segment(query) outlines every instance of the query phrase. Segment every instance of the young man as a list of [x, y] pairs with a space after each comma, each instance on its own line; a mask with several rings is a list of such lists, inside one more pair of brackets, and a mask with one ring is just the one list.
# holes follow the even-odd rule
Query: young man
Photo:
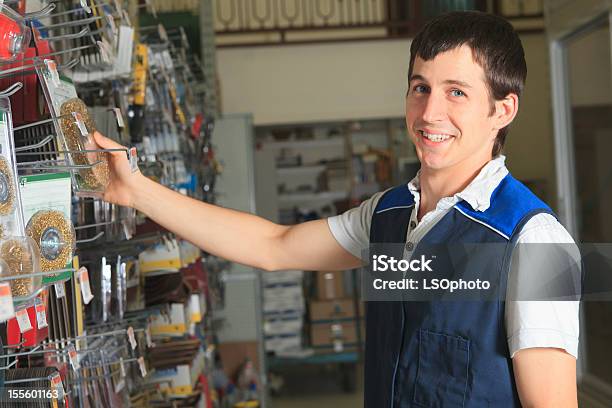
[[[510, 175], [500, 154], [509, 125], [518, 111], [519, 98], [527, 74], [521, 42], [510, 24], [499, 17], [475, 12], [455, 12], [434, 19], [414, 38], [411, 49], [406, 107], [406, 125], [421, 162], [421, 172], [409, 183], [373, 196], [362, 205], [339, 216], [292, 226], [277, 225], [256, 216], [205, 204], [173, 192], [136, 173], [131, 173], [124, 153], [112, 153], [112, 180], [104, 196], [108, 201], [137, 208], [157, 222], [209, 252], [229, 260], [270, 271], [287, 269], [336, 270], [361, 266], [360, 253], [371, 243], [403, 243], [408, 253], [414, 253], [418, 243], [499, 243], [511, 249], [518, 243], [573, 243], [572, 238], [553, 216], [549, 208]], [[505, 302], [368, 302], [366, 319], [365, 402], [366, 407], [535, 407], [576, 407], [577, 403], [575, 372], [578, 340], [578, 302], [509, 301]], [[505, 263], [492, 273], [499, 274], [502, 283], [521, 275]], [[97, 134], [100, 146], [111, 149], [117, 145]]]

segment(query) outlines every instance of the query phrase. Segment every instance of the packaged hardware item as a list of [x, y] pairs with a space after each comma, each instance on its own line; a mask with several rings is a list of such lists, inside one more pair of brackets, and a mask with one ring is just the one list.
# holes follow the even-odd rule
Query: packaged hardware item
[[[23, 217], [23, 210], [20, 192], [16, 184], [16, 172], [13, 138], [12, 118], [9, 98], [0, 96], [0, 226], [1, 230], [0, 257], [9, 267], [5, 274], [10, 276], [35, 273], [39, 271], [39, 254], [36, 245], [30, 238], [25, 236]], [[16, 301], [28, 297], [41, 287], [41, 277], [28, 277], [28, 278], [11, 280], [11, 291]]]
[[0, 61], [10, 61], [16, 59], [28, 46], [31, 36], [31, 31], [26, 25], [23, 17], [5, 5], [0, 5]]
[[62, 212], [54, 210], [41, 210], [34, 214], [30, 219], [26, 227], [26, 234], [30, 237], [37, 243], [40, 250], [40, 265], [42, 271], [49, 271], [63, 269], [72, 258], [76, 243], [75, 231], [73, 225], [66, 218]]
[[61, 105], [60, 114], [61, 117], [60, 124], [64, 138], [66, 150], [74, 152], [68, 155], [76, 165], [81, 165], [90, 166], [79, 171], [78, 183], [80, 190], [101, 192], [105, 189], [109, 182], [109, 170], [107, 152], [94, 151], [100, 148], [93, 138], [93, 134], [96, 130], [95, 124], [84, 102], [78, 98], [73, 98], [66, 101]]

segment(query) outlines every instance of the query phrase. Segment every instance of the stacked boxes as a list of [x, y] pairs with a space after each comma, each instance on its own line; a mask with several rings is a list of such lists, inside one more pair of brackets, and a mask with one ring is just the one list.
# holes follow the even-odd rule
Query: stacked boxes
[[[343, 278], [344, 272], [315, 272], [316, 278], [317, 299], [309, 301], [310, 323], [310, 344], [318, 353], [329, 353], [355, 350], [360, 342], [364, 340], [364, 334], [358, 332], [363, 326], [357, 318], [354, 299], [345, 295]], [[358, 315], [363, 316], [363, 308]]]
[[304, 320], [305, 303], [303, 292], [303, 271], [286, 271], [282, 272], [263, 273], [263, 304], [265, 345], [266, 351], [278, 354], [288, 354], [302, 349], [302, 332]]

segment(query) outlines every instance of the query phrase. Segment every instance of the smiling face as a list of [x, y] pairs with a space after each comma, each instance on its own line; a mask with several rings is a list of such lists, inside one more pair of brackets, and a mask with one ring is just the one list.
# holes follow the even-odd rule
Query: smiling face
[[491, 159], [493, 146], [498, 130], [510, 122], [514, 117], [517, 103], [516, 95], [510, 95], [503, 101], [495, 101], [493, 114], [491, 114], [491, 100], [487, 85], [483, 68], [474, 60], [472, 51], [469, 46], [464, 45], [442, 53], [427, 61], [419, 57], [415, 59], [406, 100], [406, 122], [409, 135], [415, 145], [424, 175], [432, 172], [451, 171], [459, 176], [464, 172], [472, 172], [480, 168]]

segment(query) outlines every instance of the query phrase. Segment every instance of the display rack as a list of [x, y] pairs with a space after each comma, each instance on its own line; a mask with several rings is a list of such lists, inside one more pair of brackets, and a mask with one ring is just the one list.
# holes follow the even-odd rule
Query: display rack
[[[133, 168], [179, 192], [210, 203], [216, 201], [215, 180], [220, 169], [211, 141], [216, 107], [207, 106], [212, 91], [206, 86], [214, 75], [191, 50], [187, 36], [179, 27], [139, 26], [139, 13], [154, 12], [148, 3], [57, 0], [49, 1], [3, 1], [0, 12], [3, 23], [0, 51], [0, 137], [2, 160], [7, 163], [2, 169], [0, 203], [0, 339], [0, 406], [16, 406], [7, 389], [31, 392], [34, 387], [44, 392], [38, 406], [114, 407], [127, 406], [210, 406], [221, 403], [214, 395], [211, 374], [216, 365], [216, 342], [212, 326], [214, 309], [223, 302], [223, 285], [219, 278], [228, 265], [171, 234], [133, 210], [102, 201], [109, 174], [109, 156], [124, 153]], [[101, 149], [92, 134], [96, 129], [128, 148]]]

